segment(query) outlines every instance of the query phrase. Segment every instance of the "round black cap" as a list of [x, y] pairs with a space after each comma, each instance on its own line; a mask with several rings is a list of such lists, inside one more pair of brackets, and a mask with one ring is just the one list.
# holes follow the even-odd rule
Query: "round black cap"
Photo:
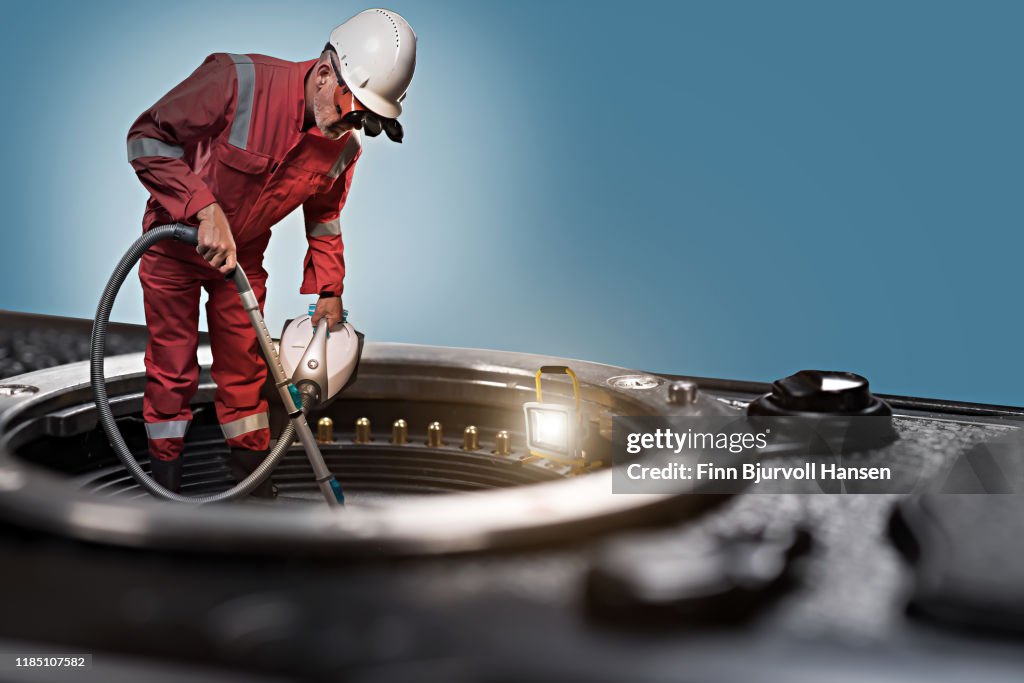
[[749, 414], [769, 416], [804, 415], [836, 415], [891, 416], [892, 412], [889, 406], [870, 392], [868, 379], [854, 373], [835, 371], [803, 370], [792, 375], [775, 381], [772, 385], [772, 392], [751, 403], [748, 409]]

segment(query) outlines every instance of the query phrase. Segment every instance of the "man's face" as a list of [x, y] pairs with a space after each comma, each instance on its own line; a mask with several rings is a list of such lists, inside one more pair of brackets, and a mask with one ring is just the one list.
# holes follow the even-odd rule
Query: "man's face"
[[346, 86], [340, 84], [329, 63], [322, 62], [317, 65], [318, 86], [314, 96], [313, 110], [315, 123], [325, 137], [333, 140], [338, 139], [347, 132], [353, 129], [354, 125], [343, 120], [345, 115], [351, 112], [365, 109]]

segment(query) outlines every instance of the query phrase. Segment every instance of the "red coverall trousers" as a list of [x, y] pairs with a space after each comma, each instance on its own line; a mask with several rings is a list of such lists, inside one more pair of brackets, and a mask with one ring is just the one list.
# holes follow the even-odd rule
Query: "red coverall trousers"
[[[332, 141], [306, 125], [305, 79], [317, 60], [295, 63], [259, 55], [213, 54], [197, 70], [138, 118], [128, 133], [128, 159], [150, 196], [143, 222], [144, 229], [175, 222], [195, 222], [197, 212], [216, 201], [222, 208], [234, 234], [238, 262], [245, 270], [262, 309], [268, 276], [261, 265], [272, 227], [301, 205], [308, 247], [300, 293], [324, 296], [341, 296], [345, 269], [339, 218], [361, 149], [360, 137], [354, 132]], [[208, 292], [207, 314], [213, 358], [211, 373], [216, 385], [216, 413], [229, 446], [262, 451], [269, 446], [267, 404], [258, 396], [267, 374], [253, 330], [235, 288], [186, 244], [163, 241], [149, 249], [140, 266], [149, 339], [145, 360], [147, 377], [143, 411], [152, 458], [167, 461], [179, 459], [192, 414], [189, 405], [198, 385], [198, 304], [202, 288]]]
[[[201, 288], [209, 294], [206, 309], [213, 362], [210, 375], [216, 384], [215, 408], [224, 436], [230, 446], [254, 450], [268, 449], [270, 436], [266, 401], [260, 398], [260, 389], [266, 378], [266, 367], [259, 353], [257, 338], [234, 285], [211, 267], [185, 263], [152, 251], [143, 256], [139, 270], [143, 288], [146, 319], [150, 334], [145, 357], [147, 372], [143, 414], [148, 434], [151, 456], [163, 460], [177, 460], [183, 451], [184, 437], [192, 418], [190, 402], [198, 386], [199, 368], [197, 361], [199, 304]], [[262, 310], [265, 301], [267, 273], [262, 267], [262, 254], [240, 254], [238, 261], [245, 271]]]

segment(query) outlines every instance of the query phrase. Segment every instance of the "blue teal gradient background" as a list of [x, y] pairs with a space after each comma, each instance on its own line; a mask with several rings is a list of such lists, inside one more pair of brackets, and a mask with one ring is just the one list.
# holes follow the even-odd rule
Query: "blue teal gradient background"
[[[395, 2], [388, 5], [408, 17], [420, 37], [418, 72], [407, 102], [405, 145], [370, 139], [342, 218], [349, 265], [345, 303], [369, 339], [540, 352], [665, 372], [769, 380], [809, 366], [865, 373], [882, 392], [1024, 404], [1019, 305], [1024, 174], [1022, 2], [508, 2]], [[125, 159], [125, 133], [136, 116], [213, 52], [258, 52], [295, 60], [317, 56], [331, 27], [364, 7], [351, 2], [39, 3], [7, 10], [2, 39], [4, 260], [0, 308], [90, 318], [110, 268], [138, 232], [145, 194]], [[276, 228], [269, 252], [271, 329], [304, 310], [310, 298], [298, 296], [304, 242], [301, 216], [293, 215]], [[119, 321], [142, 322], [141, 295], [133, 280], [114, 313]]]

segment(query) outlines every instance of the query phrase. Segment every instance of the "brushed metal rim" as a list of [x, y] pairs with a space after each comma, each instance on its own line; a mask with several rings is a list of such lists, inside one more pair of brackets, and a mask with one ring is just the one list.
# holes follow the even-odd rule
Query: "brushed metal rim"
[[[290, 552], [367, 557], [468, 552], [539, 544], [622, 527], [670, 515], [682, 515], [708, 502], [689, 494], [613, 494], [611, 469], [574, 478], [514, 488], [404, 499], [399, 503], [332, 512], [326, 508], [295, 509], [249, 505], [218, 505], [215, 509], [174, 504], [156, 500], [120, 501], [97, 497], [77, 488], [69, 480], [13, 457], [8, 447], [13, 428], [28, 419], [81, 404], [81, 392], [88, 389], [88, 363], [82, 362], [10, 378], [9, 382], [39, 387], [38, 393], [0, 397], [0, 515], [30, 528], [89, 541], [129, 547], [264, 555]], [[721, 403], [703, 395], [693, 406], [675, 407], [666, 402], [667, 382], [640, 391], [610, 387], [606, 380], [634, 371], [595, 363], [519, 353], [399, 344], [367, 343], [358, 380], [350, 391], [368, 398], [420, 390], [432, 378], [431, 395], [469, 399], [484, 392], [502, 392], [511, 406], [527, 396], [537, 366], [570, 363], [580, 378], [584, 399], [622, 415], [711, 415], [729, 410]], [[143, 381], [142, 353], [110, 357], [106, 362], [111, 393]], [[200, 347], [200, 364], [206, 372], [211, 360], [208, 347]]]

